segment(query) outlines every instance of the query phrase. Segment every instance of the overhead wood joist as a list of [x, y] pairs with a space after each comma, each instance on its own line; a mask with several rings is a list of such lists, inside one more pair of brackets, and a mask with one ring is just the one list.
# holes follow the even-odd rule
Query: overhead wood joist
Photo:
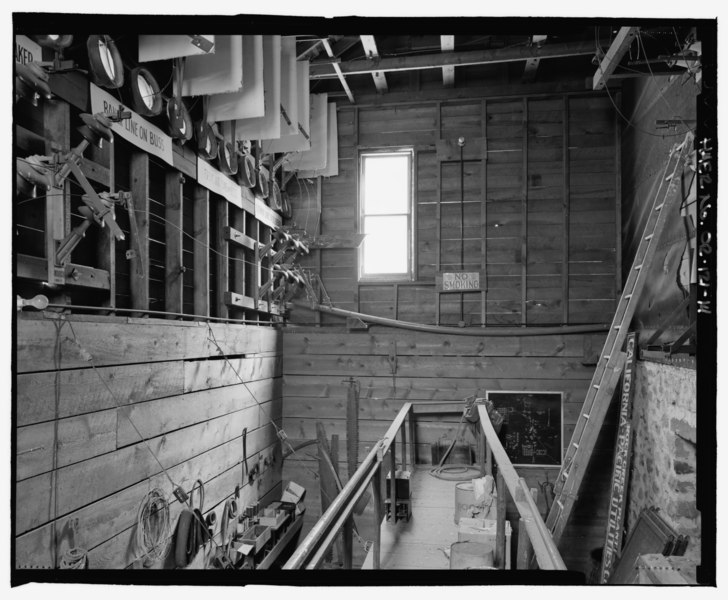
[[602, 59], [593, 78], [593, 90], [600, 90], [605, 87], [609, 78], [613, 73], [639, 31], [639, 27], [621, 27], [618, 33], [606, 54]]
[[[355, 102], [353, 95], [339, 66], [337, 63], [332, 63], [337, 76], [339, 79], [346, 93], [349, 100], [352, 104]], [[321, 41], [330, 58], [335, 58], [335, 55], [332, 49], [330, 42], [326, 39]]]
[[[451, 65], [442, 67], [443, 81], [443, 85], [446, 87], [453, 87], [454, 83], [455, 67]], [[440, 35], [441, 42], [441, 46], [443, 53], [448, 52], [454, 52], [454, 35]]]
[[590, 55], [594, 53], [594, 41], [547, 45], [540, 48], [526, 46], [472, 51], [431, 54], [386, 58], [373, 61], [311, 61], [310, 78], [314, 80], [339, 77], [339, 73], [346, 75], [368, 74], [375, 71], [390, 72], [439, 68], [447, 66], [465, 66], [524, 61], [534, 58], [557, 58], [582, 55]]
[[[375, 39], [373, 35], [360, 35], [361, 41], [368, 59], [372, 60], [380, 58]], [[379, 93], [387, 92], [388, 88], [386, 78], [383, 72], [377, 71], [373, 71], [372, 75], [376, 88]]]

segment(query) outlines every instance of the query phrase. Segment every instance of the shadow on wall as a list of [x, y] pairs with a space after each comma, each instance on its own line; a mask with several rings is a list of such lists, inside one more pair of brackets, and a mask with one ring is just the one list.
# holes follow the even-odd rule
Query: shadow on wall
[[696, 507], [696, 371], [657, 363], [639, 361], [637, 365], [635, 395], [633, 413], [634, 439], [627, 525], [629, 535], [643, 509], [654, 506], [665, 521], [673, 527], [678, 534], [691, 536], [685, 555], [700, 561], [701, 516]]

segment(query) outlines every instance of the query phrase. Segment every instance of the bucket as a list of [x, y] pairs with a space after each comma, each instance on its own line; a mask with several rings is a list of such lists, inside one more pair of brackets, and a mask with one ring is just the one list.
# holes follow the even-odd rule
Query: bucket
[[475, 514], [483, 514], [485, 507], [481, 504], [476, 504], [475, 501], [474, 487], [472, 482], [458, 482], [455, 487], [455, 506], [454, 521], [457, 525], [462, 517], [471, 517]]
[[450, 560], [450, 569], [485, 569], [494, 567], [494, 548], [492, 545], [466, 541], [461, 542], [456, 542], [451, 545]]

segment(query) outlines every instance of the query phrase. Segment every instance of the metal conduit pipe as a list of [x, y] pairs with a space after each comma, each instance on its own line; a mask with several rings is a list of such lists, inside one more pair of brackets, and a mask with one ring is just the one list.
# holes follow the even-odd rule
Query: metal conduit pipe
[[466, 328], [448, 327], [416, 323], [376, 316], [323, 305], [319, 304], [312, 308], [309, 303], [302, 301], [294, 301], [293, 306], [339, 316], [356, 318], [370, 323], [422, 332], [470, 336], [489, 337], [509, 337], [592, 333], [605, 331], [609, 330], [609, 324], [594, 324], [544, 327], [490, 327]]

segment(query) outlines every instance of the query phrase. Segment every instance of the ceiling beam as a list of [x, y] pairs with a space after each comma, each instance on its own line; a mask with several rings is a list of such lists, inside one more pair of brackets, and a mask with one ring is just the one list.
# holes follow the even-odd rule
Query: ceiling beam
[[[349, 87], [345, 77], [338, 63], [331, 63], [345, 91], [350, 102], [354, 105], [355, 101], [353, 95]], [[330, 58], [335, 58], [335, 56], [328, 39], [324, 39], [322, 43], [327, 53]]]
[[[361, 35], [360, 37], [367, 58], [371, 60], [379, 59], [379, 55], [375, 39], [373, 35]], [[379, 71], [373, 71], [372, 75], [378, 93], [383, 93], [388, 91], [388, 88], [386, 78], [383, 72]]]
[[[454, 87], [454, 80], [455, 68], [453, 65], [450, 65], [442, 67], [443, 83], [444, 87]], [[443, 52], [454, 52], [454, 43], [455, 35], [441, 35], [441, 48]]]
[[639, 27], [621, 27], [609, 49], [606, 54], [602, 59], [593, 77], [593, 90], [599, 90], [604, 89], [609, 78], [615, 70], [626, 52], [629, 48], [634, 38], [639, 31]]
[[524, 68], [524, 72], [522, 76], [522, 81], [525, 83], [529, 83], [534, 81], [536, 77], [537, 70], [540, 63], [541, 58], [531, 58], [526, 60], [526, 63]]
[[310, 79], [328, 79], [338, 77], [339, 70], [343, 75], [367, 74], [377, 71], [388, 72], [437, 68], [448, 66], [460, 66], [492, 64], [523, 61], [533, 58], [554, 58], [594, 54], [594, 40], [589, 41], [547, 45], [540, 48], [524, 46], [476, 51], [431, 54], [385, 58], [373, 61], [347, 61], [334, 66], [334, 71], [331, 64], [318, 65], [316, 61], [311, 62]]

